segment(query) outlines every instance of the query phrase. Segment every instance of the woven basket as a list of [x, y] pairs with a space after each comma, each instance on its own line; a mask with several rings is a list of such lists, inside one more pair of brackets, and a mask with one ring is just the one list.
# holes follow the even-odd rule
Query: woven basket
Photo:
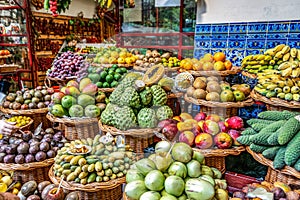
[[266, 181], [273, 183], [277, 181], [280, 181], [290, 185], [300, 185], [300, 172], [291, 167], [287, 166], [280, 170], [278, 170], [273, 167], [273, 163], [271, 160], [264, 158], [264, 156], [262, 154], [253, 152], [250, 148], [251, 147], [247, 146], [246, 149], [253, 157], [256, 160], [262, 164], [268, 166], [268, 169], [267, 174], [265, 178]]
[[[133, 68], [133, 70], [138, 71], [145, 72], [150, 68], [148, 67], [143, 67], [134, 65]], [[181, 67], [176, 67], [168, 68], [170, 67], [165, 67], [165, 72], [177, 72], [180, 68]]]
[[43, 125], [43, 128], [48, 128], [52, 126], [50, 122], [47, 118], [46, 116], [48, 112], [48, 108], [37, 109], [23, 110], [16, 110], [8, 109], [1, 107], [0, 106], [0, 111], [6, 114], [15, 115], [21, 115], [30, 117], [33, 121], [33, 125], [35, 129], [42, 121]]
[[72, 80], [76, 80], [77, 78], [76, 76], [68, 77], [67, 76], [65, 80], [57, 78], [53, 78], [53, 77], [46, 76], [45, 80], [44, 81], [45, 86], [49, 88], [50, 87], [52, 87], [50, 86], [54, 84], [52, 83], [57, 84], [61, 86], [65, 86], [66, 85], [68, 81]]
[[120, 67], [130, 68], [134, 66], [131, 64], [105, 64], [91, 63], [91, 66], [95, 67], [104, 68], [109, 68], [113, 66], [114, 65], [118, 65]]
[[268, 98], [257, 93], [256, 91], [252, 90], [251, 94], [250, 94], [253, 99], [257, 101], [260, 101], [266, 104], [267, 110], [275, 110], [280, 111], [285, 110], [296, 111], [300, 111], [300, 102], [292, 101], [288, 101], [277, 98]]
[[64, 130], [64, 132], [66, 139], [71, 140], [81, 139], [86, 138], [94, 138], [99, 132], [98, 119], [96, 118], [78, 118], [74, 119], [68, 118], [59, 118], [55, 117], [51, 114], [47, 114], [47, 118], [52, 122], [58, 123], [60, 127]]
[[218, 71], [213, 70], [209, 71], [199, 71], [189, 70], [185, 70], [187, 71], [194, 76], [220, 76], [222, 77], [227, 76], [232, 74], [236, 74], [240, 72], [241, 71], [240, 67], [233, 67], [230, 70]]
[[226, 156], [233, 155], [238, 155], [245, 150], [244, 146], [237, 146], [239, 147], [235, 147], [228, 149], [203, 149], [193, 148], [194, 151], [197, 151], [201, 153], [205, 156], [205, 163], [207, 166], [214, 167], [220, 170], [223, 175], [226, 171], [225, 160]]
[[47, 159], [41, 162], [36, 162], [21, 164], [10, 164], [0, 163], [0, 169], [3, 170], [9, 171], [9, 170], [13, 171], [13, 179], [16, 180], [21, 181], [19, 182], [24, 183], [31, 180], [34, 180], [39, 183], [46, 180], [50, 180], [48, 176], [48, 172], [51, 166], [54, 162], [54, 158], [50, 158], [52, 159]]
[[257, 77], [257, 75], [255, 74], [250, 73], [246, 71], [242, 71], [241, 73], [243, 76], [248, 77], [252, 79], [256, 79]]
[[200, 99], [196, 99], [191, 97], [188, 97], [186, 93], [184, 97], [184, 98], [186, 102], [192, 103], [196, 105], [200, 105], [200, 109], [203, 113], [204, 112], [209, 115], [210, 114], [217, 114], [225, 118], [238, 115], [238, 109], [243, 107], [250, 106], [254, 103], [252, 99], [249, 97], [247, 97], [244, 101], [240, 102], [220, 102], [208, 101]]
[[147, 147], [152, 144], [153, 144], [154, 140], [154, 132], [159, 132], [159, 128], [151, 129], [131, 129], [124, 131], [122, 131], [114, 127], [103, 124], [100, 119], [99, 122], [99, 127], [103, 132], [107, 132], [112, 134], [113, 135], [123, 135], [125, 136], [126, 144], [130, 145], [134, 152], [136, 152], [138, 155], [143, 156], [144, 150]]
[[[62, 187], [65, 189], [72, 191], [79, 191], [80, 199], [83, 200], [90, 200], [94, 199], [103, 200], [118, 200], [122, 198], [122, 184], [126, 182], [126, 178], [122, 176], [122, 178], [117, 179], [106, 182], [100, 183], [93, 183], [85, 185], [79, 184], [80, 183], [75, 183], [67, 182], [63, 180], [62, 183]], [[51, 181], [55, 184], [59, 184], [62, 180], [58, 177], [54, 176], [53, 170], [51, 167], [48, 174]]]
[[113, 92], [115, 88], [98, 88], [99, 91], [108, 93], [112, 93]]
[[24, 131], [27, 130], [31, 130], [31, 125], [32, 125], [34, 121], [32, 118], [29, 123], [23, 126], [22, 126], [18, 128]]

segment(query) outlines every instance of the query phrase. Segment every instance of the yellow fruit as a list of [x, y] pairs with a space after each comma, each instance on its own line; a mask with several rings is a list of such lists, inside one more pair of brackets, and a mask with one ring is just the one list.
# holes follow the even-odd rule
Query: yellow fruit
[[0, 192], [6, 192], [7, 188], [7, 185], [4, 183], [0, 183]]

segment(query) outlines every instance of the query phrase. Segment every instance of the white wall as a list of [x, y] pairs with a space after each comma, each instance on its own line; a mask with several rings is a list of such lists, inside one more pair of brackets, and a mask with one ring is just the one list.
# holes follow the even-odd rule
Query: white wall
[[[81, 11], [83, 11], [84, 17], [85, 18], [92, 18], [95, 13], [96, 4], [94, 0], [73, 0], [70, 5], [68, 10], [64, 13], [61, 13], [61, 15], [73, 16], [77, 16], [77, 14]], [[47, 13], [51, 14], [51, 12], [43, 9], [42, 10], [38, 10], [37, 12], [40, 12]], [[37, 11], [35, 9], [32, 5], [32, 11]]]
[[248, 22], [263, 21], [267, 21], [300, 20], [300, 1], [298, 0], [198, 0], [197, 19], [197, 24], [206, 23], [213, 23], [236, 22]]

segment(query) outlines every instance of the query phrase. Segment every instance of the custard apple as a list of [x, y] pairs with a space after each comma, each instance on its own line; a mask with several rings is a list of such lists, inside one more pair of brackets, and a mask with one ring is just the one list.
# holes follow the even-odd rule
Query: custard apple
[[137, 120], [135, 115], [133, 111], [130, 107], [126, 106], [123, 106], [115, 113], [114, 118], [115, 123], [114, 127], [115, 127], [121, 130], [125, 130], [136, 127], [137, 125]]
[[139, 108], [141, 106], [140, 99], [139, 95], [133, 87], [127, 87], [124, 91], [120, 99], [119, 100], [119, 105], [125, 106], [129, 106], [133, 108]]
[[169, 119], [173, 117], [173, 112], [171, 108], [169, 106], [165, 105], [160, 107], [156, 110], [156, 116], [159, 121], [161, 121], [165, 119]]
[[137, 119], [138, 117], [138, 123], [141, 128], [153, 128], [157, 126], [158, 121], [156, 117], [155, 111], [153, 109], [149, 108], [142, 108], [138, 114]]
[[150, 104], [152, 100], [152, 93], [150, 88], [148, 87], [146, 87], [143, 91], [139, 93], [141, 100], [142, 104], [146, 106]]
[[122, 80], [119, 85], [125, 89], [128, 87], [130, 87], [134, 85], [135, 80], [137, 80], [137, 78], [135, 77], [126, 77], [123, 79]]
[[152, 102], [154, 106], [161, 106], [166, 104], [167, 102], [167, 94], [163, 88], [158, 85], [153, 85], [152, 87], [151, 85], [152, 97], [153, 95], [152, 100]]
[[117, 105], [111, 103], [107, 104], [107, 105], [105, 109], [101, 114], [101, 121], [102, 123], [110, 126], [114, 126], [115, 125], [114, 116], [117, 111], [118, 111], [119, 107]]
[[121, 96], [123, 93], [125, 89], [125, 88], [120, 85], [119, 84], [111, 94], [109, 97], [109, 101], [114, 104], [118, 104], [120, 100]]

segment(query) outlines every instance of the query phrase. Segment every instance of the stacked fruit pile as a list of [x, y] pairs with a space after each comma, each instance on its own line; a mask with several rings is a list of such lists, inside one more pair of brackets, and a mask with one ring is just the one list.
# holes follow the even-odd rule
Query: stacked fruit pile
[[91, 79], [87, 78], [83, 78], [79, 83], [73, 80], [69, 81], [65, 87], [61, 88], [61, 92], [55, 92], [52, 96], [52, 100], [51, 104], [49, 108], [50, 113], [56, 117], [61, 117], [65, 116], [72, 117], [82, 117], [84, 116], [94, 118], [99, 116], [101, 111], [105, 105], [102, 105], [106, 98], [106, 95], [102, 92], [98, 91], [98, 87], [92, 83]]
[[[246, 196], [249, 197], [249, 200], [253, 200], [263, 196], [269, 196], [273, 198], [271, 199], [289, 200], [293, 200], [300, 199], [300, 190], [292, 190], [290, 186], [282, 182], [269, 183], [269, 182], [264, 181], [260, 183], [253, 183], [243, 187], [241, 191], [237, 191], [233, 193], [233, 198], [230, 200], [242, 200], [246, 198]], [[260, 191], [259, 194], [256, 192]]]
[[24, 116], [14, 116], [6, 120], [8, 122], [14, 122], [15, 124], [15, 126], [20, 127], [25, 126], [30, 123], [32, 119], [30, 117]]
[[77, 71], [86, 64], [84, 62], [84, 57], [78, 54], [69, 51], [61, 54], [60, 56], [56, 57], [51, 68], [47, 72], [47, 76], [51, 78], [56, 78], [64, 80], [67, 78], [75, 76]]
[[17, 194], [20, 199], [28, 200], [53, 199], [65, 200], [69, 200], [73, 199], [74, 200], [78, 200], [79, 198], [79, 193], [77, 192], [70, 192], [67, 190], [63, 190], [62, 188], [55, 184], [51, 184], [49, 181], [45, 181], [38, 183], [36, 181], [32, 180], [23, 184], [20, 190]]
[[2, 170], [0, 172], [0, 192], [9, 192], [13, 194], [18, 194], [19, 190], [20, 190], [21, 184], [20, 182], [13, 182], [13, 177], [12, 179], [13, 173], [14, 172], [10, 172]]
[[167, 141], [157, 143], [155, 153], [146, 158], [140, 160], [135, 163], [128, 172], [126, 176], [127, 185], [125, 187], [126, 196], [132, 199], [149, 199], [153, 200], [166, 199], [170, 200], [183, 199], [206, 200], [215, 198], [221, 200], [225, 200], [230, 199], [226, 190], [227, 185], [226, 181], [221, 179], [222, 175], [218, 169], [209, 167], [205, 165], [204, 157], [200, 152], [194, 151], [191, 147], [184, 143], [176, 143], [173, 147], [170, 154], [168, 152], [171, 146]]
[[99, 64], [126, 64], [131, 65], [135, 63], [136, 61], [136, 56], [128, 51], [127, 49], [123, 48], [118, 48], [114, 46], [109, 47], [100, 49], [93, 61], [94, 63]]
[[67, 181], [70, 182], [80, 183], [84, 185], [95, 182], [105, 182], [119, 178], [123, 177], [127, 172], [133, 162], [134, 156], [132, 152], [126, 150], [124, 145], [116, 144], [115, 138], [110, 135], [102, 135], [104, 136], [97, 135], [94, 139], [90, 138], [72, 141], [71, 143], [66, 143], [64, 147], [58, 151], [58, 154], [55, 159], [55, 163], [53, 168], [55, 176], [62, 178]]
[[290, 166], [294, 167], [298, 171], [300, 171], [300, 122], [296, 118], [300, 113], [287, 111], [286, 110], [282, 111], [265, 111], [258, 114], [259, 119], [251, 119], [246, 122], [252, 127], [246, 129], [241, 133], [242, 135], [236, 140], [242, 144], [250, 145], [250, 149], [255, 152], [260, 153], [267, 159], [273, 160], [273, 165], [275, 169], [281, 169], [286, 166]]
[[54, 158], [58, 149], [63, 146], [66, 140], [63, 136], [62, 132], [54, 132], [53, 128], [48, 128], [35, 135], [31, 131], [27, 131], [23, 132], [20, 136], [4, 136], [0, 141], [1, 145], [0, 152], [0, 163], [14, 163], [19, 164], [35, 162], [39, 162], [43, 161], [48, 158]]
[[0, 50], [0, 57], [6, 57], [10, 55], [11, 54], [9, 50]]
[[244, 101], [246, 97], [250, 94], [251, 90], [250, 86], [247, 84], [238, 84], [230, 86], [230, 84], [226, 82], [222, 81], [219, 81], [218, 77], [212, 76], [208, 77], [197, 77], [193, 83], [193, 86], [190, 86], [187, 90], [187, 95], [188, 97], [192, 97], [196, 99], [200, 99], [208, 101], [225, 102], [233, 102]]
[[150, 86], [145, 86], [145, 83], [140, 79], [145, 78], [139, 73], [128, 73], [112, 93], [109, 98], [110, 103], [106, 106], [105, 110], [101, 113], [101, 121], [102, 123], [116, 128], [122, 130], [127, 130], [127, 129], [140, 127], [141, 128], [153, 128], [157, 127], [158, 122], [165, 119], [171, 118], [173, 115], [171, 108], [166, 105], [167, 101], [167, 94], [161, 86], [154, 84]]
[[39, 86], [34, 89], [29, 90], [28, 88], [21, 90], [23, 91], [18, 91], [15, 93], [10, 93], [6, 96], [5, 100], [2, 104], [3, 108], [6, 108], [15, 110], [19, 110], [38, 109], [45, 108], [49, 105], [51, 100], [51, 96], [54, 92], [55, 91], [51, 88], [47, 88], [44, 86]]
[[230, 70], [232, 69], [232, 65], [231, 61], [227, 60], [226, 59], [226, 55], [222, 52], [218, 52], [213, 55], [208, 53], [199, 59], [193, 58], [186, 58], [182, 60], [181, 59], [180, 66], [181, 70], [185, 70], [204, 71], [213, 71], [211, 70], [219, 71]]

